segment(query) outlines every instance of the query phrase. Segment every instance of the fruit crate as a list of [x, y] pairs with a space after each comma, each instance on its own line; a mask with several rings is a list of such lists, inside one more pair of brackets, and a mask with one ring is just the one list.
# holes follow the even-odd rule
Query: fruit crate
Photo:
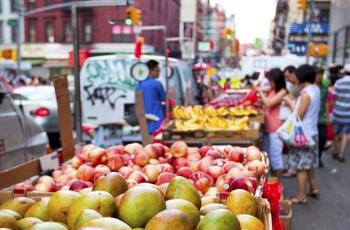
[[243, 130], [239, 131], [229, 130], [204, 130], [207, 136], [209, 137], [215, 142], [213, 139], [216, 139], [214, 138], [225, 140], [223, 139], [238, 140], [259, 140], [260, 138], [261, 125], [260, 122], [256, 121], [249, 121], [249, 124], [250, 130]]
[[[257, 204], [257, 208], [255, 216], [256, 217], [260, 220], [261, 220], [265, 227], [265, 230], [272, 230], [272, 221], [270, 204], [269, 204], [268, 200], [260, 197], [255, 196], [255, 199]], [[228, 192], [221, 192], [219, 193], [218, 194], [218, 198], [220, 199], [221, 203], [226, 204], [227, 199], [230, 193]]]
[[205, 134], [204, 130], [184, 131], [178, 131], [175, 127], [174, 120], [172, 120], [163, 126], [162, 131], [162, 136], [163, 140], [177, 140], [196, 139], [205, 138], [206, 136], [206, 132]]

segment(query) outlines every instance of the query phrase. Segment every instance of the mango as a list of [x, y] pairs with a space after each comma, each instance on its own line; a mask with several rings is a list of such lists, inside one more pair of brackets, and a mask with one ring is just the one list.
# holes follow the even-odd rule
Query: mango
[[46, 221], [50, 221], [51, 219], [49, 215], [48, 214], [47, 206], [50, 198], [43, 198], [43, 199], [39, 201], [28, 209], [28, 210], [24, 216], [25, 217], [34, 217], [39, 219], [45, 222]]
[[240, 223], [242, 229], [249, 229], [260, 230], [264, 230], [265, 228], [264, 224], [257, 218], [254, 216], [246, 214], [239, 214], [241, 215], [237, 215], [237, 217]]
[[196, 206], [192, 203], [186, 200], [180, 199], [173, 199], [166, 201], [166, 209], [176, 209], [180, 211], [181, 211], [188, 216], [191, 221], [194, 228], [196, 227], [200, 220], [200, 213]]
[[36, 202], [34, 199], [26, 197], [17, 197], [7, 201], [0, 205], [0, 209], [9, 209], [15, 211], [20, 215], [23, 217], [29, 208], [35, 204]]
[[90, 209], [85, 209], [87, 210], [83, 210], [78, 216], [73, 225], [72, 230], [74, 230], [78, 229], [88, 222], [94, 219], [100, 218], [104, 217], [101, 214], [94, 210]]
[[55, 192], [51, 197], [48, 203], [47, 209], [49, 217], [53, 219], [53, 220], [57, 222], [61, 222], [67, 224], [68, 222], [68, 215], [69, 209], [72, 204], [77, 198], [81, 197], [81, 196], [78, 192], [67, 190], [62, 190]]
[[103, 228], [107, 230], [132, 230], [130, 226], [129, 226], [125, 223], [115, 218], [107, 217], [103, 217], [101, 218], [93, 219], [82, 226], [82, 229], [90, 226]]
[[111, 172], [104, 176], [99, 177], [94, 183], [93, 188], [92, 186], [92, 191], [104, 191], [108, 192], [114, 197], [115, 197], [127, 191], [128, 189], [128, 185], [124, 177], [119, 173], [115, 172]]
[[226, 205], [217, 203], [212, 203], [214, 204], [210, 204], [206, 205], [200, 209], [200, 214], [205, 216], [208, 213], [214, 210], [221, 209], [228, 209]]
[[226, 205], [230, 211], [231, 210], [235, 215], [244, 214], [255, 215], [257, 208], [257, 206], [256, 201], [253, 195], [245, 190], [241, 189], [237, 189], [232, 191], [231, 191], [227, 199], [226, 204]]
[[9, 214], [4, 212], [0, 212], [0, 228], [8, 228], [13, 230], [17, 230], [18, 228], [18, 226], [17, 221], [15, 217]]
[[37, 218], [33, 217], [27, 217], [22, 219], [21, 219], [17, 221], [18, 226], [18, 230], [23, 230], [28, 228], [36, 224], [40, 223], [44, 222], [43, 221]]
[[231, 211], [223, 209], [218, 209], [210, 212], [201, 219], [197, 226], [196, 230], [240, 230], [241, 228], [238, 219]]
[[175, 209], [168, 209], [170, 210], [165, 210], [160, 212], [151, 219], [147, 224], [144, 230], [193, 230], [193, 226], [191, 221], [187, 215], [180, 211]]
[[68, 230], [68, 229], [64, 224], [53, 222], [41, 222], [43, 223], [38, 223], [26, 229], [27, 230], [50, 230], [48, 229], [57, 230]]

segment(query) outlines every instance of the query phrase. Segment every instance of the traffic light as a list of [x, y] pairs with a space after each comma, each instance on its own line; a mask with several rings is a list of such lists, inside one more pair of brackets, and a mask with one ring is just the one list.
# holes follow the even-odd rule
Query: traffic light
[[142, 52], [142, 47], [145, 41], [143, 37], [142, 36], [138, 39], [140, 40], [136, 42], [135, 46], [134, 55], [136, 58], [140, 58], [143, 53]]
[[328, 46], [325, 44], [321, 44], [317, 45], [316, 49], [317, 57], [324, 57], [328, 55]]
[[315, 51], [315, 44], [314, 43], [310, 43], [309, 46], [309, 56], [315, 56], [316, 52]]
[[136, 8], [133, 8], [132, 13], [131, 12], [132, 25], [138, 25], [141, 19], [142, 15], [142, 11]]
[[131, 7], [130, 7], [126, 9], [126, 13], [125, 24], [130, 26], [131, 25], [133, 24], [132, 17], [132, 12], [133, 8]]
[[230, 28], [225, 28], [223, 32], [223, 37], [224, 39], [231, 40], [233, 37], [233, 30]]
[[297, 0], [297, 5], [298, 3], [297, 8], [299, 10], [301, 10], [305, 12], [307, 8], [307, 0]]

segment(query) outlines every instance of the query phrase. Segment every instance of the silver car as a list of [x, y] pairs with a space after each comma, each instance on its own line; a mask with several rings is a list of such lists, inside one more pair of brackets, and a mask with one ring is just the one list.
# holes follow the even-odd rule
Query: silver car
[[[14, 100], [16, 105], [22, 107], [24, 112], [31, 115], [35, 122], [41, 126], [47, 133], [49, 137], [51, 147], [60, 147], [60, 133], [58, 115], [57, 104], [55, 92], [55, 88], [52, 86], [27, 86], [14, 89], [14, 94], [11, 96]], [[73, 106], [74, 98], [74, 93], [73, 88], [70, 88], [70, 96], [72, 116], [73, 122], [74, 122], [73, 116], [74, 112]]]

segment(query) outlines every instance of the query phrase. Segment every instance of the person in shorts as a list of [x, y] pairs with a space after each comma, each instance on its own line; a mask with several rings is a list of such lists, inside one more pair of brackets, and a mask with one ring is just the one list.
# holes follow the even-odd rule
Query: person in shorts
[[[333, 143], [333, 155], [332, 153], [333, 158], [341, 162], [345, 161], [344, 153], [348, 143], [348, 136], [350, 133], [350, 64], [346, 64], [343, 69], [344, 76], [340, 79], [336, 81], [332, 94], [333, 94], [333, 102], [332, 100], [333, 108], [333, 113], [331, 118], [332, 122], [332, 126], [334, 134]], [[339, 138], [341, 138], [340, 151], [338, 151], [339, 143]]]

